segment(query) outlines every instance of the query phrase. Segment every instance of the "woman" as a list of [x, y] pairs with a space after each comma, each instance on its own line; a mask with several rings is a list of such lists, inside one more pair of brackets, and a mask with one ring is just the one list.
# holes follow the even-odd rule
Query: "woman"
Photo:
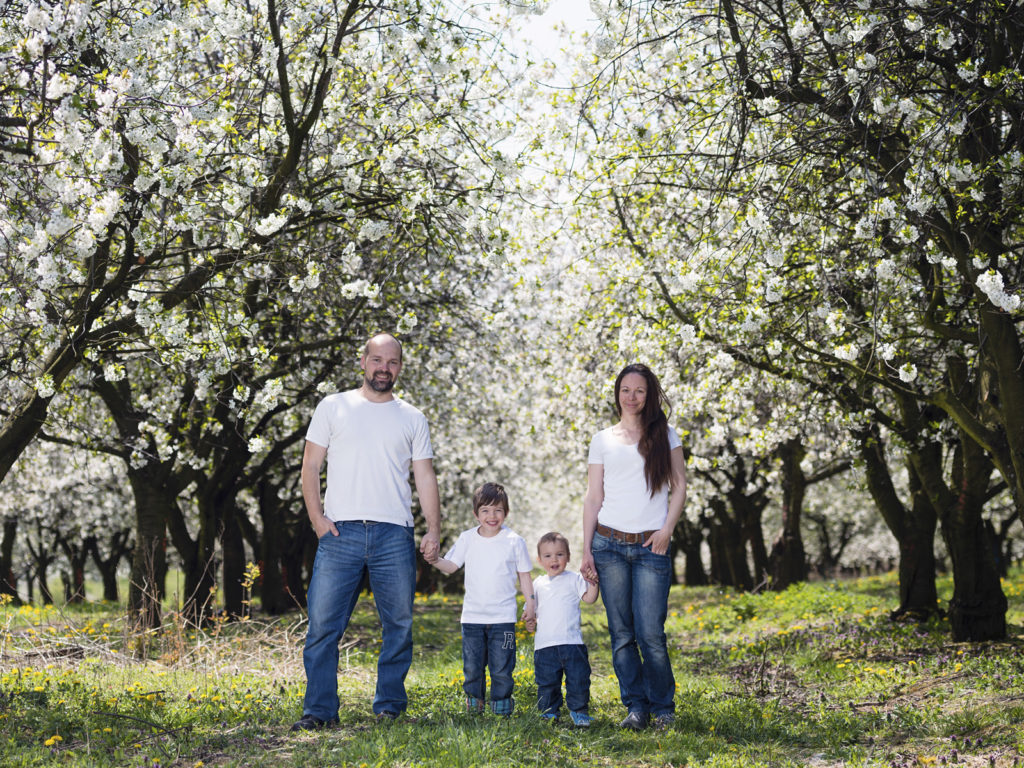
[[613, 665], [620, 687], [621, 700], [629, 712], [619, 726], [637, 731], [647, 727], [653, 716], [655, 726], [665, 728], [673, 723], [675, 684], [668, 655], [664, 628], [672, 569], [668, 552], [671, 536], [686, 499], [686, 472], [681, 442], [662, 409], [667, 400], [654, 373], [643, 364], [630, 364], [618, 374], [614, 389], [618, 423], [598, 433], [591, 441], [588, 463], [588, 486], [584, 504], [584, 536], [581, 575], [600, 584], [612, 644]]

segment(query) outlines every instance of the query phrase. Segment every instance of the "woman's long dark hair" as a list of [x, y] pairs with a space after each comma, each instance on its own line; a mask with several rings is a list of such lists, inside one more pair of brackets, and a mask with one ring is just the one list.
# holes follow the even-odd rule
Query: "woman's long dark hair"
[[621, 418], [622, 414], [619, 395], [622, 380], [629, 374], [639, 374], [645, 378], [647, 386], [646, 398], [641, 416], [643, 431], [637, 449], [644, 460], [644, 472], [649, 490], [652, 496], [671, 480], [671, 463], [667, 417], [663, 409], [663, 404], [671, 411], [671, 405], [661, 387], [657, 377], [645, 364], [635, 363], [627, 366], [618, 374], [614, 387], [614, 401], [617, 414]]

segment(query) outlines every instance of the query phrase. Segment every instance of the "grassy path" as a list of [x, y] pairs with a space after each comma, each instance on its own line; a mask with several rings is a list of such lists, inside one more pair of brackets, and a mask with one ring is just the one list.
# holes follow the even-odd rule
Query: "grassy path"
[[780, 594], [742, 595], [715, 589], [672, 589], [668, 629], [678, 687], [676, 726], [664, 732], [623, 733], [615, 725], [624, 714], [611, 668], [602, 606], [584, 606], [584, 627], [594, 669], [592, 688], [594, 726], [585, 732], [541, 722], [532, 710], [534, 694], [531, 638], [522, 634], [516, 678], [518, 711], [509, 719], [463, 715], [457, 598], [417, 598], [416, 657], [409, 680], [410, 708], [406, 717], [391, 725], [376, 725], [370, 711], [378, 635], [371, 600], [362, 600], [342, 648], [341, 726], [325, 733], [292, 735], [287, 728], [301, 713], [303, 619], [298, 614], [281, 620], [218, 624], [201, 633], [169, 623], [160, 633], [144, 638], [124, 636], [120, 610], [100, 603], [73, 610], [0, 607], [0, 766], [415, 766], [790, 766], [1024, 766], [1024, 572], [1017, 571], [1003, 584], [1010, 603], [1011, 640], [999, 644], [953, 644], [944, 621], [924, 626], [890, 623], [886, 612], [896, 603], [893, 577], [802, 585]]

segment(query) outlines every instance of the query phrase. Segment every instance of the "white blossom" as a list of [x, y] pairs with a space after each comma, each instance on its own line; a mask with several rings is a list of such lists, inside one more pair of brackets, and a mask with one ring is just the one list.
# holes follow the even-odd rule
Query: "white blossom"
[[850, 343], [839, 345], [833, 349], [834, 356], [841, 360], [849, 362], [856, 360], [858, 353], [856, 346]]
[[856, 57], [856, 65], [859, 70], [869, 71], [874, 69], [877, 65], [877, 59], [872, 53], [865, 52]]
[[126, 371], [124, 365], [119, 363], [107, 363], [103, 369], [103, 376], [105, 380], [112, 382], [120, 381], [126, 377]]
[[122, 200], [116, 190], [110, 190], [93, 203], [88, 218], [88, 223], [95, 235], [100, 236], [120, 209]]
[[998, 272], [991, 270], [979, 275], [976, 281], [976, 285], [994, 305], [1007, 312], [1016, 312], [1021, 306], [1022, 301], [1020, 296], [1010, 294], [1005, 289], [1002, 275]]
[[396, 327], [398, 334], [404, 334], [409, 332], [415, 328], [419, 322], [415, 312], [410, 310], [404, 314], [398, 321]]
[[801, 40], [811, 35], [814, 28], [812, 23], [804, 17], [802, 17], [790, 28], [790, 36], [795, 40]]
[[257, 233], [262, 236], [267, 236], [271, 235], [279, 230], [284, 226], [288, 219], [287, 215], [275, 214], [270, 214], [259, 221], [256, 225], [255, 229]]
[[616, 51], [616, 43], [612, 38], [605, 35], [596, 35], [593, 40], [594, 50], [598, 57], [605, 58], [610, 57]]
[[49, 374], [45, 374], [38, 378], [35, 383], [35, 389], [38, 395], [43, 398], [51, 398], [55, 393], [55, 387], [52, 378]]
[[938, 47], [942, 50], [948, 50], [955, 45], [956, 39], [953, 33], [947, 29], [939, 29], [935, 35], [935, 41]]
[[385, 221], [373, 219], [371, 220], [365, 220], [362, 224], [359, 231], [359, 238], [362, 240], [373, 242], [382, 238], [389, 230], [389, 224]]

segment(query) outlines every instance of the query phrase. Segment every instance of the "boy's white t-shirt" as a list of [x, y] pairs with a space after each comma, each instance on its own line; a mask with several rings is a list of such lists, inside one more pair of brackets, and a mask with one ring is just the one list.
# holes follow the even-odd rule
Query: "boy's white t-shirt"
[[368, 520], [412, 526], [412, 493], [409, 480], [411, 461], [433, 458], [428, 423], [422, 412], [398, 398], [382, 403], [367, 400], [358, 389], [326, 396], [317, 406], [306, 435], [308, 441], [327, 448], [327, 486], [324, 502], [325, 515], [333, 521]]
[[566, 570], [552, 578], [547, 574], [537, 577], [533, 582], [537, 600], [537, 625], [534, 643], [535, 650], [558, 645], [583, 645], [580, 602], [588, 587], [586, 580], [578, 573]]
[[[598, 522], [622, 532], [634, 533], [660, 529], [667, 518], [669, 488], [667, 483], [652, 496], [644, 474], [644, 458], [639, 454], [638, 444], [624, 444], [615, 438], [612, 432], [613, 428], [607, 428], [593, 436], [589, 449], [588, 464], [604, 465], [604, 499], [598, 514]], [[674, 429], [668, 426], [668, 438], [670, 450], [681, 446], [681, 441]]]
[[519, 573], [531, 571], [532, 564], [525, 540], [504, 525], [494, 537], [482, 537], [476, 527], [462, 532], [444, 558], [460, 567], [465, 566], [465, 594], [461, 619], [461, 623], [476, 624], [516, 623], [517, 617], [516, 591]]

